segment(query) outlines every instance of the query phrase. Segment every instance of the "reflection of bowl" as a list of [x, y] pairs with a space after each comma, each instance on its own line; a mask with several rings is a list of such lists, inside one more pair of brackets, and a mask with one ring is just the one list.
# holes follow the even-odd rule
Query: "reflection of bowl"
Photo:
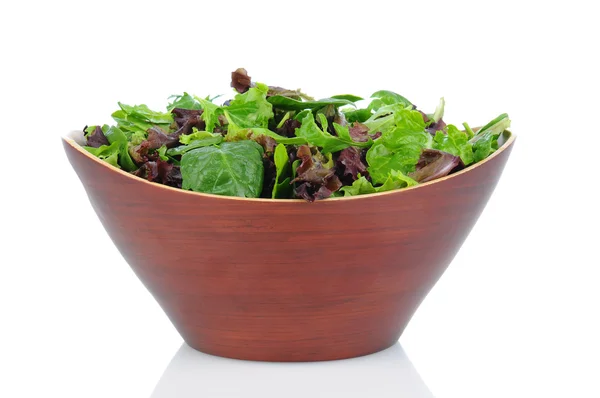
[[71, 138], [63, 139], [65, 151], [86, 190], [92, 205], [109, 235], [133, 270], [156, 299], [187, 343], [192, 347], [207, 353], [234, 358], [273, 361], [303, 361], [339, 359], [369, 354], [389, 347], [396, 342], [417, 308], [452, 260], [481, 213], [494, 189], [512, 149], [514, 137], [510, 137], [492, 157], [450, 176], [407, 189], [349, 198], [337, 198], [309, 203], [299, 200], [242, 199], [191, 192], [152, 183], [115, 168], [88, 153]]
[[183, 344], [170, 363], [157, 384], [151, 398], [223, 397], [302, 398], [320, 396], [354, 398], [374, 397], [381, 398], [391, 397], [434, 398], [399, 344], [396, 343], [390, 348], [372, 355], [340, 361], [309, 363], [288, 363], [284, 364], [233, 360], [204, 354], [194, 350]]

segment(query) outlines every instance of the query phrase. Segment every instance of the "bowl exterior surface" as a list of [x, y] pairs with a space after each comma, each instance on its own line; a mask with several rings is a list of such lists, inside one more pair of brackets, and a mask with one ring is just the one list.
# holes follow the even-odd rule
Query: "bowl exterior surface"
[[474, 225], [493, 191], [511, 151], [514, 139], [483, 163], [448, 178], [419, 187], [372, 196], [314, 202], [246, 200], [199, 194], [168, 188], [130, 176], [89, 156], [72, 141], [64, 139], [64, 148], [71, 163], [84, 186], [93, 207], [113, 242], [133, 270], [160, 305], [186, 342], [192, 347], [206, 353], [233, 358], [270, 361], [310, 361], [339, 359], [360, 356], [383, 350], [396, 342], [420, 304], [450, 263]]

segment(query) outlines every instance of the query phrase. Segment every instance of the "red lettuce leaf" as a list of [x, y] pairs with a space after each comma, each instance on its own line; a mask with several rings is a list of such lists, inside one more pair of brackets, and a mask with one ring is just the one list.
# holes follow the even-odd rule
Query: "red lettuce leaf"
[[295, 132], [296, 129], [301, 127], [301, 122], [297, 120], [293, 119], [288, 119], [283, 123], [282, 127], [276, 129], [276, 132], [280, 135], [286, 137], [296, 137]]
[[355, 147], [349, 147], [342, 150], [339, 154], [336, 161], [337, 169], [342, 181], [344, 181], [345, 185], [350, 185], [359, 178], [359, 174], [363, 176], [368, 176], [366, 163], [364, 160], [364, 152]]
[[326, 159], [315, 149], [305, 145], [301, 145], [296, 153], [297, 157], [301, 162], [296, 171], [297, 176], [291, 183], [297, 183], [295, 187], [295, 195], [310, 202], [330, 197], [332, 193], [338, 191], [342, 184], [339, 178], [335, 173], [336, 169], [324, 163]]
[[231, 85], [237, 92], [241, 94], [246, 92], [252, 85], [251, 78], [247, 72], [244, 68], [237, 68], [231, 75]]
[[[358, 142], [367, 142], [371, 137], [368, 135], [369, 129], [367, 126], [361, 123], [355, 122], [349, 129], [349, 134], [353, 141]], [[380, 131], [378, 135], [381, 135]]]
[[416, 170], [408, 175], [420, 183], [434, 180], [446, 176], [452, 172], [464, 167], [464, 165], [459, 157], [450, 154], [442, 151], [430, 149], [424, 149], [416, 166]]
[[[100, 126], [96, 126], [94, 131], [87, 135], [86, 145], [91, 147], [98, 148], [103, 145], [111, 145], [107, 138], [104, 134]], [[84, 129], [84, 132], [87, 128], [87, 125]]]
[[139, 177], [147, 179], [149, 181], [158, 183], [178, 188], [181, 188], [182, 184], [182, 179], [180, 167], [159, 159], [155, 161], [147, 161], [137, 170], [131, 173]]

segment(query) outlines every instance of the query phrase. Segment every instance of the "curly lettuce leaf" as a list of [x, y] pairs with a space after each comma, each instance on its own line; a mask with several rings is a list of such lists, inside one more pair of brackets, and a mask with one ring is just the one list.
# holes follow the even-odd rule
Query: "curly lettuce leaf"
[[121, 109], [128, 115], [136, 118], [143, 121], [159, 125], [170, 125], [173, 121], [172, 115], [168, 113], [159, 112], [151, 110], [144, 104], [132, 106], [128, 105], [118, 102]]
[[230, 105], [222, 108], [227, 115], [227, 119], [232, 121], [239, 127], [245, 128], [256, 127], [266, 128], [269, 122], [274, 116], [271, 103], [267, 101], [268, 86], [257, 82], [255, 86], [250, 88], [242, 94], [237, 94], [233, 100], [228, 104]]
[[253, 141], [241, 141], [239, 142], [226, 142], [218, 146], [209, 146], [192, 150], [184, 154], [181, 160], [182, 188], [195, 191], [220, 195], [253, 198], [259, 197], [262, 189], [264, 174], [264, 168], [262, 159], [263, 151], [262, 147]]
[[386, 105], [380, 108], [374, 113], [372, 114], [370, 118], [363, 122], [369, 129], [369, 134], [384, 133], [394, 128], [395, 124], [395, 113], [401, 112], [413, 109], [400, 104], [392, 104], [390, 105]]
[[382, 135], [367, 152], [366, 159], [369, 166], [368, 169], [374, 183], [379, 184], [383, 184], [386, 180], [392, 171], [399, 171], [406, 175], [414, 170], [423, 149], [431, 147], [432, 139], [431, 134], [427, 133], [425, 129], [425, 123], [420, 112], [406, 108], [394, 112], [394, 123], [395, 127], [386, 131]]
[[315, 200], [324, 199], [330, 196], [341, 188], [342, 184], [335, 172], [333, 157], [329, 154], [322, 155], [315, 147], [311, 148], [307, 145], [303, 145], [298, 148], [296, 155], [301, 162], [297, 167], [295, 172], [297, 175], [292, 181], [295, 185], [294, 192], [296, 197], [302, 198], [311, 202]]
[[171, 113], [164, 113], [151, 110], [144, 104], [132, 106], [118, 102], [120, 110], [113, 112], [112, 117], [115, 121], [119, 129], [124, 132], [127, 138], [131, 139], [133, 134], [141, 135], [145, 135], [148, 129], [157, 126], [164, 130], [168, 131], [174, 120]]
[[413, 179], [396, 170], [392, 170], [381, 186], [373, 186], [369, 180], [363, 176], [360, 176], [351, 186], [344, 186], [339, 190], [343, 193], [345, 197], [382, 192], [399, 189], [419, 184]]
[[215, 104], [212, 101], [194, 96], [195, 100], [201, 104], [203, 112], [202, 113], [202, 119], [204, 120], [205, 124], [206, 131], [213, 132], [215, 127], [219, 125], [219, 117], [222, 113], [222, 107]]
[[327, 132], [328, 123], [325, 116], [323, 114], [319, 114], [320, 119], [323, 130], [318, 126], [312, 114], [308, 113], [302, 121], [301, 127], [296, 130], [296, 135], [303, 138], [311, 145], [321, 147], [323, 153], [330, 153], [337, 152], [351, 145], [350, 144], [332, 135]]
[[362, 153], [357, 147], [347, 147], [338, 154], [336, 161], [336, 166], [338, 170], [338, 175], [340, 175], [344, 183], [351, 183], [367, 173], [367, 167], [362, 158]]
[[338, 136], [334, 136], [328, 132], [329, 125], [327, 119], [324, 114], [318, 112], [317, 116], [322, 126], [317, 125], [312, 113], [308, 112], [302, 120], [300, 128], [296, 129], [296, 135], [303, 138], [311, 145], [322, 148], [322, 153], [335, 153], [351, 146], [355, 146], [364, 148], [368, 147], [373, 143], [370, 139], [364, 142], [357, 142], [352, 139], [347, 126], [342, 126], [333, 122], [333, 126]]
[[469, 141], [469, 137], [467, 133], [459, 130], [455, 125], [447, 125], [447, 134], [445, 134], [440, 131], [437, 132], [434, 138], [432, 148], [449, 153], [455, 156], [459, 156], [465, 166], [474, 162], [473, 144]]

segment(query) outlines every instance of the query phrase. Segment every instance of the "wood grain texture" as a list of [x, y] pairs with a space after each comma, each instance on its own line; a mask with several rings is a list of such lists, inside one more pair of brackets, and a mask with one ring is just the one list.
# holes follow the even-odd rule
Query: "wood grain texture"
[[479, 217], [497, 183], [514, 143], [512, 136], [500, 150], [484, 161], [449, 177], [409, 189], [346, 199], [334, 199], [310, 203], [294, 200], [239, 199], [189, 192], [152, 183], [127, 174], [91, 156], [70, 139], [63, 139], [64, 148], [88, 195], [92, 206], [117, 248], [190, 346], [206, 353], [233, 358], [269, 361], [311, 361], [341, 359], [369, 354], [387, 348], [396, 342], [420, 304], [450, 263]]

